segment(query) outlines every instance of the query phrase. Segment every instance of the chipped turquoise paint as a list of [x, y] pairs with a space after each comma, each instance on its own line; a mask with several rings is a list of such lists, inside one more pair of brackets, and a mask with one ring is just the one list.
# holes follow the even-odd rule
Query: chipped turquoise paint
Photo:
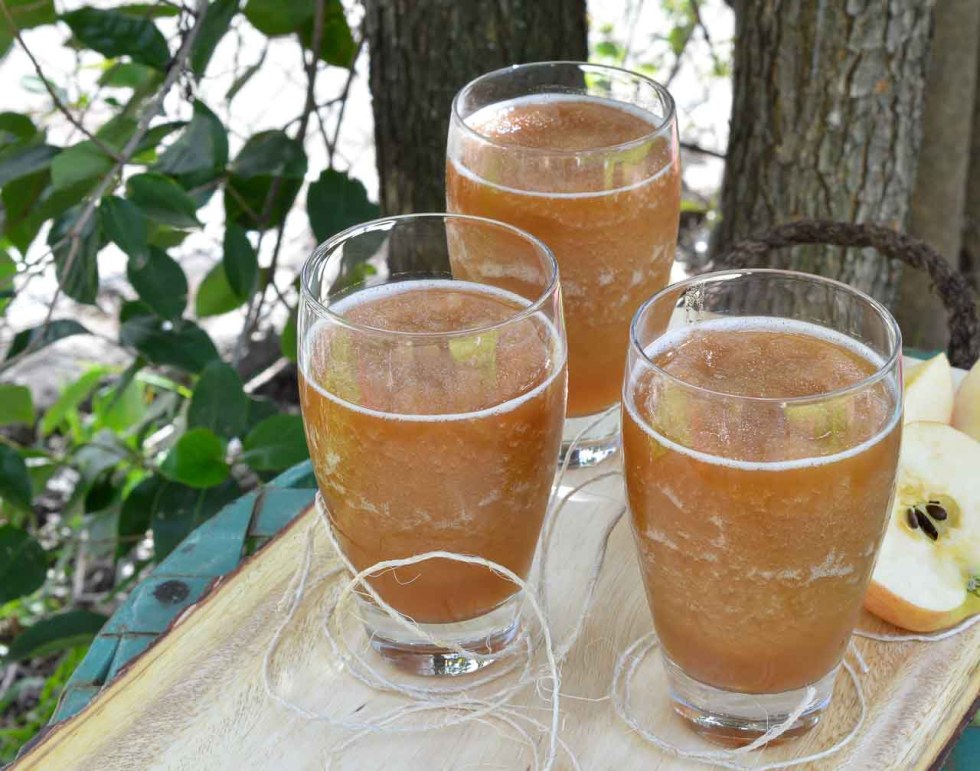
[[182, 611], [200, 598], [215, 579], [232, 571], [241, 561], [247, 537], [270, 538], [306, 508], [313, 500], [315, 483], [308, 461], [287, 471], [269, 483], [260, 491], [253, 491], [230, 504], [194, 531], [136, 587], [103, 628], [67, 684], [52, 722], [61, 721], [79, 712], [128, 662], [148, 648]]

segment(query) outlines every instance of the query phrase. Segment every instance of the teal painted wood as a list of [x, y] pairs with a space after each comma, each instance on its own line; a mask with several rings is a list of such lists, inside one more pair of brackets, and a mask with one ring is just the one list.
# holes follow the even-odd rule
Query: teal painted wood
[[[68, 682], [52, 723], [67, 719], [85, 707], [103, 687], [111, 681], [126, 664], [149, 647], [181, 611], [198, 600], [213, 580], [232, 571], [247, 553], [250, 538], [268, 540], [311, 504], [315, 491], [315, 482], [310, 465], [307, 461], [280, 475], [261, 490], [247, 494], [225, 508], [190, 534], [133, 592], [107, 623]], [[970, 726], [954, 749], [945, 768], [949, 771], [980, 770], [980, 726]]]
[[147, 649], [183, 610], [200, 599], [214, 580], [234, 570], [246, 555], [253, 552], [256, 544], [272, 537], [311, 503], [315, 492], [315, 482], [309, 462], [290, 469], [260, 489], [244, 495], [197, 528], [140, 583], [104, 626], [68, 682], [52, 721], [57, 722], [76, 714], [135, 657]]

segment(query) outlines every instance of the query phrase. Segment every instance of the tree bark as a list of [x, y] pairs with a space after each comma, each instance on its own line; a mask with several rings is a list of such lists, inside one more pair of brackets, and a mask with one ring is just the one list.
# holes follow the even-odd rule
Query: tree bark
[[[961, 262], [961, 268], [976, 290], [980, 293], [980, 53], [977, 57], [977, 72], [975, 80], [974, 112], [972, 123], [972, 133], [965, 207]], [[980, 23], [975, 33], [980, 38]]]
[[[927, 80], [922, 142], [910, 214], [909, 233], [927, 241], [956, 268], [960, 268], [960, 253], [964, 235], [965, 205], [976, 82], [980, 29], [980, 4], [975, 0], [937, 0], [935, 8], [935, 27]], [[908, 271], [903, 277], [896, 315], [904, 331], [904, 343], [922, 348], [946, 348], [949, 335], [941, 302], [931, 290], [929, 277], [921, 271]]]
[[456, 0], [367, 0], [365, 26], [370, 54], [370, 85], [373, 101], [381, 206], [387, 214], [445, 210], [445, 150], [451, 102], [458, 89], [480, 74], [515, 63], [562, 59], [581, 61], [587, 60], [585, 0], [497, 0], [493, 2], [460, 2]]
[[[822, 218], [852, 222], [875, 221], [901, 230], [906, 222], [915, 177], [932, 17], [932, 0], [737, 0], [733, 100], [730, 142], [721, 198], [722, 218], [713, 238], [712, 251], [722, 264], [725, 252], [736, 240], [798, 218]], [[785, 254], [768, 254], [768, 264], [819, 273], [842, 280], [892, 304], [901, 267], [870, 250], [798, 247]]]

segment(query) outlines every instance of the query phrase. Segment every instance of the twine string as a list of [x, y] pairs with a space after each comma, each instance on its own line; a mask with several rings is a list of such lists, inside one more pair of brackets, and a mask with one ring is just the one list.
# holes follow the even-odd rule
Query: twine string
[[[587, 580], [583, 600], [570, 632], [560, 642], [555, 640], [549, 618], [545, 587], [549, 554], [559, 517], [569, 501], [588, 486], [622, 473], [618, 470], [601, 473], [561, 493], [561, 489], [571, 452], [558, 472], [542, 528], [539, 556], [532, 580], [526, 581], [505, 566], [477, 556], [437, 550], [401, 559], [385, 560], [358, 571], [343, 552], [329, 520], [329, 513], [319, 495], [300, 564], [278, 604], [285, 613], [272, 638], [262, 664], [263, 688], [276, 704], [306, 720], [323, 723], [351, 732], [331, 748], [326, 765], [331, 769], [337, 757], [367, 735], [382, 733], [418, 733], [472, 722], [511, 731], [522, 745], [530, 747], [533, 767], [551, 771], [560, 752], [567, 756], [573, 769], [580, 770], [579, 761], [560, 734], [561, 667], [583, 631], [593, 605], [611, 535], [626, 512], [625, 506], [605, 523]], [[484, 655], [439, 638], [387, 604], [366, 579], [377, 573], [424, 562], [433, 558], [481, 566], [514, 583], [522, 593], [522, 616], [527, 612], [534, 619], [537, 636], [525, 625], [503, 650]], [[345, 584], [329, 589], [321, 631], [349, 674], [372, 690], [394, 693], [412, 700], [367, 720], [345, 719], [308, 709], [280, 694], [275, 685], [271, 667], [286, 630], [293, 622], [306, 593], [336, 580], [341, 573], [350, 576]], [[771, 771], [816, 761], [837, 753], [855, 739], [867, 718], [867, 703], [858, 672], [846, 658], [842, 664], [855, 691], [860, 713], [848, 733], [828, 748], [794, 759], [748, 766], [741, 762], [745, 755], [784, 735], [816, 701], [816, 688], [807, 687], [792, 712], [753, 741], [736, 749], [693, 749], [682, 747], [643, 726], [632, 710], [632, 684], [643, 661], [660, 645], [653, 631], [635, 640], [617, 659], [608, 696], [589, 701], [611, 700], [617, 716], [643, 739], [669, 755], [738, 770]], [[397, 682], [379, 671], [350, 641], [341, 627], [344, 617], [355, 618], [358, 592], [364, 591], [379, 609], [399, 625], [427, 643], [481, 662], [506, 656], [508, 660], [482, 674], [467, 677], [466, 682], [421, 686]], [[935, 642], [955, 636], [980, 623], [980, 616], [975, 616], [948, 630], [931, 634], [886, 634], [857, 629], [853, 635], [881, 642]], [[340, 563], [312, 580], [314, 528], [321, 525]], [[549, 721], [541, 722], [510, 703], [518, 692], [532, 684], [549, 704]], [[852, 638], [847, 649], [862, 674], [870, 670]], [[534, 734], [548, 734], [547, 752], [542, 759]], [[608, 410], [578, 435], [574, 442], [610, 414]], [[534, 666], [538, 653], [543, 653], [544, 666]], [[492, 692], [477, 697], [474, 693], [489, 686]], [[417, 718], [439, 717], [420, 724]]]

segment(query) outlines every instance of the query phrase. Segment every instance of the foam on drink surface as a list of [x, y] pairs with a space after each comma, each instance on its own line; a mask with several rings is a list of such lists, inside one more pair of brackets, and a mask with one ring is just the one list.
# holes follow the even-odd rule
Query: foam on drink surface
[[[584, 198], [622, 192], [648, 184], [672, 169], [669, 142], [652, 138], [646, 145], [641, 141], [657, 132], [660, 119], [642, 108], [615, 100], [583, 95], [537, 94], [499, 102], [480, 108], [464, 120], [467, 126], [492, 141], [504, 146], [497, 152], [450, 136], [450, 162], [455, 171], [476, 182], [523, 195], [569, 198]], [[639, 167], [628, 180], [618, 179], [612, 166], [635, 159], [616, 156], [632, 143], [638, 144]], [[535, 153], [567, 154], [572, 165], [552, 162], [528, 175], [529, 162], [534, 163]], [[602, 155], [607, 149], [613, 164], [608, 164], [598, 157], [595, 163], [587, 164], [575, 159], [575, 153]]]
[[546, 390], [563, 371], [565, 350], [553, 324], [541, 311], [517, 318], [532, 305], [525, 297], [492, 286], [457, 280], [410, 280], [390, 283], [358, 291], [330, 305], [331, 312], [362, 329], [351, 329], [322, 319], [306, 333], [301, 368], [305, 381], [323, 396], [350, 409], [386, 419], [428, 422], [478, 419], [510, 411]]
[[[776, 317], [738, 317], [713, 319], [668, 331], [645, 349], [646, 356], [671, 377], [655, 374], [645, 362], [637, 362], [630, 374], [625, 406], [634, 421], [660, 445], [706, 462], [740, 469], [785, 470], [831, 463], [861, 453], [890, 433], [901, 415], [901, 397], [887, 377], [867, 386], [861, 384], [885, 365], [883, 357], [848, 335], [812, 323]], [[775, 458], [736, 457], [754, 452], [772, 453]], [[670, 437], [650, 424], [671, 424]]]

